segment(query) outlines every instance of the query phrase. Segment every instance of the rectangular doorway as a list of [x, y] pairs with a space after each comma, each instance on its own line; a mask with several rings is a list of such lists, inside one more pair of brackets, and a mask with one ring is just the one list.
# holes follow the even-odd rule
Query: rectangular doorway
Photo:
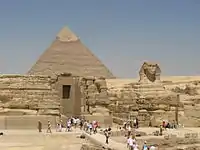
[[63, 99], [70, 99], [71, 87], [71, 85], [63, 85], [62, 96]]

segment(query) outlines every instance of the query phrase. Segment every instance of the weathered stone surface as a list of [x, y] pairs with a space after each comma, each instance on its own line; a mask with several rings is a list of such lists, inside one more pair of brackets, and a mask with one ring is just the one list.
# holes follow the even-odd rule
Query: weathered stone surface
[[[200, 101], [200, 97], [199, 93], [200, 89], [200, 77], [172, 77], [166, 78], [160, 77], [160, 69], [158, 65], [152, 64], [144, 63], [140, 71], [140, 82], [136, 79], [131, 80], [125, 79], [106, 79], [107, 85], [108, 96], [111, 102], [109, 108], [113, 113], [115, 117], [114, 121], [120, 122], [119, 120], [127, 119], [127, 116], [118, 114], [128, 113], [132, 111], [136, 111], [140, 112], [145, 109], [146, 113], [138, 113], [138, 116], [140, 116], [141, 124], [139, 125], [144, 126], [142, 125], [147, 124], [143, 121], [150, 122], [150, 117], [153, 125], [157, 126], [161, 124], [162, 120], [167, 120], [171, 121], [175, 119], [176, 110], [178, 113], [179, 123], [185, 126], [200, 126], [200, 119], [199, 115], [200, 107], [199, 105]], [[178, 94], [181, 98], [176, 98]], [[151, 80], [154, 78], [156, 80]], [[173, 90], [177, 88], [178, 90]], [[157, 80], [158, 82], [154, 82]]]
[[[55, 82], [51, 81], [54, 80], [47, 76], [33, 76], [23, 75], [25, 76], [19, 75], [1, 75], [0, 78], [0, 107], [1, 107], [0, 111], [0, 115], [33, 115], [37, 115], [39, 110], [39, 112], [39, 114], [54, 115], [59, 113], [57, 112], [52, 113], [52, 111], [59, 111], [60, 100], [59, 99], [57, 91], [55, 91], [53, 87], [54, 87]], [[40, 109], [46, 109], [51, 112], [41, 111], [40, 111]]]
[[159, 65], [155, 63], [144, 62], [144, 63], [141, 68], [139, 74], [140, 74], [140, 78], [139, 82], [155, 82], [160, 81], [160, 77], [161, 71]]

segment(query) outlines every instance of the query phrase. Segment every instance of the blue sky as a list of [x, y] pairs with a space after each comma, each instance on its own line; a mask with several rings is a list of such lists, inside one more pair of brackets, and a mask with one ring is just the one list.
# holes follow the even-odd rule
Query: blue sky
[[55, 38], [55, 36], [60, 29], [66, 25], [78, 35], [86, 46], [90, 48], [93, 53], [101, 59], [116, 76], [129, 78], [138, 76], [138, 71], [144, 61], [156, 62], [160, 64], [162, 71], [162, 75], [200, 75], [200, 0], [107, 0], [25, 0], [0, 0], [0, 73], [6, 74], [17, 73], [22, 74], [26, 73], [29, 69]]

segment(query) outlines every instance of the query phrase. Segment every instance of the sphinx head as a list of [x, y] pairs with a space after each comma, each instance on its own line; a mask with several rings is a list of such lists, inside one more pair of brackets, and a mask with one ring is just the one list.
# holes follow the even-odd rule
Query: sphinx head
[[141, 80], [145, 78], [146, 79], [152, 82], [153, 82], [158, 78], [159, 78], [161, 71], [158, 65], [159, 64], [153, 63], [151, 63], [145, 62], [142, 66], [140, 70], [140, 76]]

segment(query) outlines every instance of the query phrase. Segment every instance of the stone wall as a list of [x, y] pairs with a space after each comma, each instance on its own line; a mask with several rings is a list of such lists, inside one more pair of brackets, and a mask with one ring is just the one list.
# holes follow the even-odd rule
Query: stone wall
[[139, 83], [134, 83], [126, 85], [122, 87], [108, 89], [109, 97], [111, 103], [109, 107], [109, 108], [113, 113], [114, 121], [118, 124], [122, 124], [125, 120], [129, 119], [133, 120], [136, 117], [138, 117], [140, 125], [143, 126], [148, 126], [150, 123], [154, 126], [158, 126], [161, 122], [163, 120], [171, 120], [169, 121], [175, 120], [175, 108], [179, 106], [179, 114], [183, 109], [183, 105], [177, 105], [177, 95], [166, 91], [164, 89], [160, 83], [149, 84]]
[[59, 108], [60, 102], [58, 97], [57, 92], [53, 87], [53, 81], [54, 80], [49, 77], [41, 76], [31, 76], [11, 75], [1, 75], [0, 78], [0, 115], [58, 115], [59, 113]]
[[[190, 77], [190, 80], [169, 80], [151, 83], [143, 83], [135, 81], [127, 83], [126, 79], [124, 84], [122, 84], [123, 81], [120, 79], [119, 81], [116, 79], [114, 84], [114, 80], [106, 80], [108, 87], [108, 93], [110, 101], [109, 109], [113, 112], [114, 120], [117, 124], [122, 124], [124, 120], [135, 118], [135, 116], [139, 116], [140, 126], [148, 126], [151, 121], [153, 126], [157, 126], [163, 121], [161, 120], [166, 120], [171, 121], [176, 119], [176, 113], [178, 113], [178, 117], [179, 123], [187, 127], [191, 126], [196, 127], [200, 126], [200, 114], [199, 116], [200, 108], [200, 93], [199, 95], [200, 87], [199, 80], [194, 79], [193, 81]], [[179, 99], [177, 99], [177, 95], [181, 95]], [[116, 83], [120, 81], [121, 83]]]
[[103, 78], [88, 77], [86, 78], [81, 78], [79, 79], [79, 83], [81, 94], [81, 110], [86, 119], [91, 120], [97, 120], [99, 121], [101, 125], [107, 125], [107, 126], [112, 124], [112, 116], [110, 115], [110, 111], [108, 108], [108, 107], [110, 104], [108, 97], [107, 87], [105, 79]]
[[[109, 79], [90, 77], [84, 78], [76, 77], [78, 82], [78, 86], [81, 92], [81, 96], [75, 101], [81, 101], [81, 114], [90, 120], [98, 120], [105, 125], [111, 125], [113, 121], [118, 124], [122, 124], [124, 120], [136, 118], [136, 115], [139, 119], [141, 126], [148, 126], [150, 122], [154, 126], [158, 126], [162, 120], [168, 120], [170, 121], [175, 120], [175, 116], [178, 108], [178, 116], [180, 124], [185, 124], [185, 126], [200, 126], [200, 84], [199, 80], [172, 81], [163, 81], [151, 83], [147, 83], [135, 81], [128, 83], [126, 79], [124, 84], [122, 79]], [[4, 125], [13, 121], [5, 117], [9, 116], [15, 120], [17, 120], [16, 116], [23, 117], [31, 116], [36, 120], [35, 116], [60, 116], [60, 97], [56, 88], [58, 80], [45, 76], [13, 75], [0, 75], [0, 116], [4, 117]], [[177, 101], [177, 94], [181, 95], [179, 101]], [[55, 122], [55, 117], [52, 122]]]
[[[200, 126], [199, 110], [200, 95], [198, 99], [199, 86], [198, 82], [191, 81], [169, 82], [163, 81], [151, 83], [138, 82], [136, 81], [127, 84], [127, 81], [125, 80], [126, 84], [122, 84], [122, 79], [112, 79], [96, 78], [90, 77], [92, 78], [80, 78], [80, 84], [82, 96], [81, 100], [82, 102], [82, 113], [89, 115], [93, 118], [99, 118], [96, 116], [108, 116], [112, 115], [114, 123], [121, 124], [128, 119], [133, 119], [137, 116], [139, 120], [140, 126], [147, 126], [151, 123], [152, 126], [159, 126], [162, 120], [166, 120], [171, 121], [176, 120], [176, 115], [178, 115], [178, 120], [180, 124], [184, 124], [186, 126]], [[180, 95], [179, 99], [176, 95]], [[177, 87], [179, 90], [175, 91]]]

